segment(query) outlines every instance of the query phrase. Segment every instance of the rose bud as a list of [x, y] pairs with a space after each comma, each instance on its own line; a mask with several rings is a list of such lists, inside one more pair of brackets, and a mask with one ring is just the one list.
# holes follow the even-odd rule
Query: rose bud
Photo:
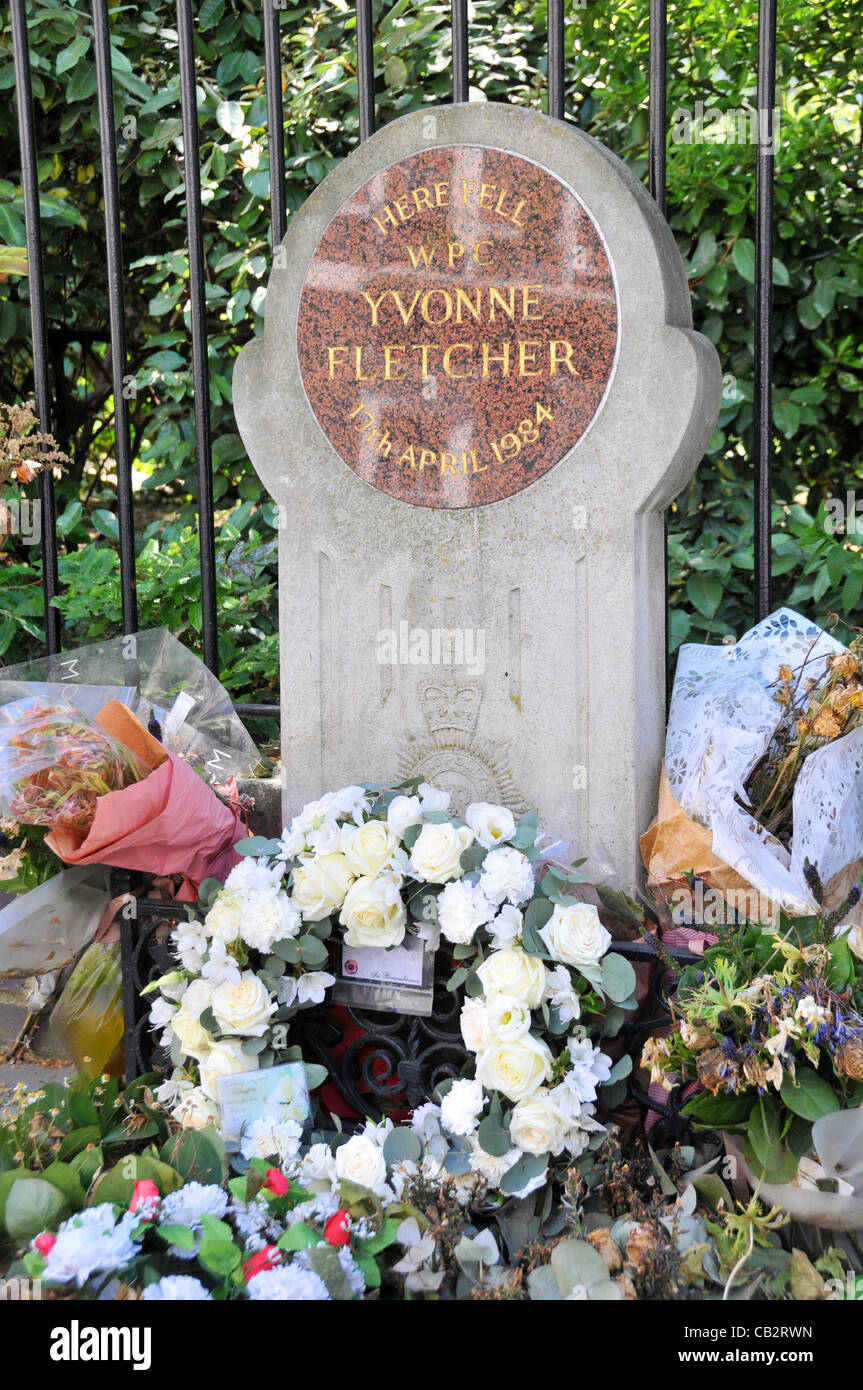
[[285, 1175], [279, 1169], [273, 1168], [268, 1168], [266, 1172], [264, 1185], [265, 1189], [277, 1196], [282, 1196], [288, 1193], [289, 1189], [289, 1182]]
[[280, 1263], [281, 1257], [277, 1246], [268, 1245], [253, 1255], [243, 1264], [243, 1274], [245, 1282], [249, 1281], [253, 1276], [266, 1270], [276, 1268]]
[[350, 1213], [346, 1210], [339, 1210], [327, 1220], [324, 1230], [324, 1238], [326, 1242], [335, 1247], [345, 1246], [349, 1243], [350, 1235], [349, 1231], [350, 1223]]
[[128, 1208], [129, 1212], [134, 1213], [140, 1210], [142, 1219], [146, 1221], [153, 1221], [156, 1215], [155, 1206], [159, 1201], [160, 1194], [156, 1183], [150, 1179], [135, 1180], [132, 1196]]
[[48, 1231], [43, 1231], [32, 1242], [34, 1248], [46, 1258], [56, 1242], [56, 1236]]

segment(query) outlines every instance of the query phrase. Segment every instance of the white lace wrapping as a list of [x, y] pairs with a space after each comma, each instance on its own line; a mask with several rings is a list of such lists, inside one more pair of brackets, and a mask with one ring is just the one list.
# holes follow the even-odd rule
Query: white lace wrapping
[[807, 756], [794, 790], [792, 853], [763, 829], [734, 797], [747, 801], [743, 789], [747, 778], [767, 749], [783, 711], [772, 697], [778, 687], [780, 665], [789, 666], [795, 675], [805, 666], [804, 679], [825, 680], [827, 658], [847, 649], [797, 612], [783, 607], [762, 621], [731, 646], [684, 645], [680, 648], [666, 741], [666, 770], [671, 790], [687, 815], [713, 832], [713, 851], [770, 900], [790, 914], [805, 915], [818, 909], [802, 872], [807, 859], [816, 866], [823, 884], [863, 854], [863, 726]]

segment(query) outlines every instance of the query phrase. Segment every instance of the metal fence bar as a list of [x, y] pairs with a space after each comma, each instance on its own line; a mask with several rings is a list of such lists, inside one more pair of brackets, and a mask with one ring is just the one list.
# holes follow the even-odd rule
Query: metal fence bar
[[548, 72], [548, 115], [562, 121], [565, 115], [564, 78], [564, 23], [563, 0], [548, 0], [547, 8]]
[[93, 0], [92, 6], [100, 131], [109, 303], [111, 368], [114, 402], [115, 455], [117, 475], [118, 528], [123, 632], [127, 635], [138, 630], [135, 559], [134, 513], [130, 425], [126, 383], [127, 351], [123, 281], [123, 262], [110, 35], [106, 0]]
[[452, 57], [452, 98], [454, 103], [467, 103], [469, 99], [469, 58], [467, 0], [452, 0], [451, 11]]
[[667, 116], [667, 0], [650, 0], [649, 21], [649, 183], [650, 191], [660, 210], [664, 215], [666, 210]]
[[287, 224], [285, 162], [284, 114], [282, 91], [282, 74], [280, 40], [280, 10], [273, 0], [263, 0], [263, 21], [265, 56], [270, 191], [270, 206], [273, 252], [285, 236]]
[[775, 81], [776, 61], [776, 0], [759, 0], [758, 29], [756, 174], [755, 193], [755, 296], [754, 339], [754, 577], [756, 622], [767, 616], [771, 607], [771, 480], [773, 441], [772, 422], [772, 275]]
[[358, 99], [360, 134], [361, 143], [369, 138], [375, 131], [374, 64], [373, 28], [371, 0], [357, 0], [356, 9], [356, 24], [358, 79]]
[[[49, 433], [52, 429], [52, 420], [48, 358], [42, 245], [36, 146], [25, 0], [11, 0], [11, 11], [27, 254], [35, 401], [41, 430]], [[42, 580], [47, 654], [52, 657], [61, 650], [60, 613], [51, 603], [59, 591], [57, 542], [53, 476], [50, 469], [39, 473], [38, 481], [42, 543]]]
[[190, 278], [191, 327], [193, 365], [201, 580], [203, 658], [209, 669], [218, 676], [218, 653], [214, 521], [208, 349], [207, 344], [205, 274], [199, 160], [194, 40], [191, 0], [177, 0], [177, 10], [183, 139], [183, 156]]

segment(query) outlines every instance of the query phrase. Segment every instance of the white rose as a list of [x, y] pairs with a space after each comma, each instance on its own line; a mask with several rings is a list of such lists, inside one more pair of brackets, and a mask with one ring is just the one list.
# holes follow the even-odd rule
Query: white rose
[[550, 1048], [541, 1040], [527, 1034], [521, 1038], [511, 1042], [496, 1040], [477, 1058], [476, 1076], [488, 1090], [498, 1090], [510, 1100], [517, 1102], [533, 1095], [542, 1084], [550, 1079], [553, 1060]]
[[341, 848], [352, 872], [358, 876], [373, 876], [383, 868], [398, 845], [398, 839], [394, 832], [380, 820], [371, 820], [359, 826], [348, 823], [341, 826]]
[[384, 872], [375, 877], [361, 877], [354, 882], [348, 892], [339, 919], [340, 923], [346, 927], [345, 944], [352, 947], [372, 946], [385, 948], [398, 945], [404, 940], [407, 913], [398, 891], [399, 881], [398, 876]]
[[213, 1044], [206, 1056], [199, 1065], [201, 1087], [206, 1095], [212, 1100], [218, 1102], [218, 1081], [222, 1077], [258, 1069], [257, 1058], [244, 1053], [240, 1039], [227, 1039]]
[[189, 1012], [184, 1003], [171, 1018], [171, 1025], [184, 1055], [190, 1056], [200, 1061], [205, 1058], [213, 1042], [211, 1034], [200, 1024], [199, 1019]]
[[319, 857], [328, 854], [341, 852], [341, 827], [334, 816], [328, 816], [325, 820], [307, 833], [306, 841], [309, 849], [313, 854]]
[[446, 885], [437, 900], [438, 923], [444, 937], [453, 944], [467, 944], [472, 940], [477, 929], [493, 915], [495, 909], [478, 886], [463, 880], [453, 880]]
[[347, 1180], [373, 1190], [386, 1182], [386, 1165], [380, 1146], [370, 1140], [363, 1135], [359, 1134], [353, 1136], [337, 1149], [335, 1157], [335, 1170], [339, 1179]]
[[250, 948], [261, 952], [269, 952], [276, 941], [297, 936], [301, 925], [300, 912], [283, 891], [246, 890], [239, 895], [242, 912], [241, 933], [243, 939]]
[[460, 1015], [460, 1026], [465, 1046], [468, 1050], [477, 1053], [484, 1051], [492, 1039], [488, 1018], [488, 1003], [483, 997], [465, 998]]
[[532, 866], [526, 856], [510, 845], [490, 852], [483, 861], [480, 886], [490, 900], [497, 905], [506, 900], [514, 906], [528, 901], [533, 895], [535, 884]]
[[205, 919], [205, 926], [208, 936], [228, 945], [239, 938], [242, 912], [238, 895], [232, 891], [222, 890], [217, 896]]
[[421, 824], [422, 818], [418, 796], [412, 796], [398, 795], [390, 803], [387, 810], [387, 824], [391, 831], [399, 838], [403, 838], [406, 831], [410, 826]]
[[511, 838], [515, 831], [515, 821], [511, 811], [507, 808], [483, 802], [468, 805], [465, 815], [466, 821], [475, 834], [478, 844], [489, 850], [498, 844]]
[[505, 1041], [514, 1041], [529, 1032], [531, 1024], [531, 1012], [524, 1000], [510, 994], [496, 994], [491, 997], [488, 1003], [488, 1025], [494, 1039]]
[[510, 1121], [510, 1134], [514, 1144], [527, 1153], [538, 1155], [546, 1153], [557, 1154], [564, 1148], [568, 1124], [560, 1109], [547, 1094], [540, 1094], [520, 1101], [514, 1108]]
[[313, 1193], [328, 1193], [332, 1190], [336, 1177], [335, 1159], [328, 1144], [320, 1142], [311, 1146], [308, 1152], [301, 1160], [300, 1182], [303, 1187]]
[[171, 1111], [172, 1117], [180, 1123], [183, 1129], [202, 1129], [211, 1124], [219, 1125], [219, 1114], [217, 1106], [208, 1098], [200, 1088], [195, 1088], [186, 1093], [178, 1105]]
[[489, 997], [501, 993], [515, 996], [523, 1000], [532, 1009], [538, 1008], [542, 1000], [546, 979], [544, 967], [541, 958], [530, 955], [517, 946], [494, 952], [478, 967], [477, 973], [483, 985], [484, 993]]
[[597, 963], [607, 951], [612, 939], [610, 933], [602, 926], [596, 907], [589, 904], [575, 904], [567, 906], [556, 905], [552, 917], [539, 932], [554, 960], [576, 967], [589, 967]]
[[448, 822], [443, 824], [429, 823], [424, 825], [411, 851], [411, 868], [421, 880], [434, 883], [443, 883], [461, 876], [464, 872], [460, 863], [460, 856], [474, 841], [474, 833], [467, 827], [457, 827]]
[[247, 970], [241, 974], [239, 982], [227, 980], [218, 985], [213, 992], [211, 1005], [216, 1021], [223, 1032], [248, 1037], [261, 1037], [266, 1032], [271, 1015], [275, 1012], [277, 1005], [270, 997], [269, 991], [253, 972]]
[[478, 1118], [486, 1102], [480, 1081], [469, 1079], [457, 1079], [441, 1101], [441, 1126], [452, 1135], [469, 1135], [477, 1128]]
[[341, 906], [354, 876], [344, 855], [340, 853], [333, 853], [314, 858], [302, 857], [293, 872], [292, 900], [306, 922], [320, 921]]

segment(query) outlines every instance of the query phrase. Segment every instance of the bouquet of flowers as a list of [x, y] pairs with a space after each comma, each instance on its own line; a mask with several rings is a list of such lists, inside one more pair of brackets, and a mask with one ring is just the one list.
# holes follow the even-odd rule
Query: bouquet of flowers
[[792, 930], [777, 934], [754, 925], [742, 932], [726, 930], [719, 942], [705, 951], [702, 966], [686, 968], [671, 1006], [674, 1023], [670, 1037], [649, 1039], [641, 1059], [651, 1070], [651, 1080], [670, 1090], [673, 1085], [696, 1083], [696, 1091], [683, 1110], [701, 1126], [745, 1135], [743, 1155], [752, 1172], [770, 1183], [790, 1183], [801, 1159], [812, 1147], [813, 1125], [821, 1118], [863, 1103], [863, 937], [858, 927], [846, 936], [834, 935], [835, 918], [796, 920]]
[[642, 837], [642, 854], [653, 884], [663, 884], [695, 872], [751, 921], [774, 920], [779, 910], [801, 918], [833, 905], [846, 892], [847, 878], [863, 855], [863, 779], [859, 771], [863, 740], [863, 677], [860, 670], [859, 639], [849, 648], [792, 610], [780, 609], [748, 632], [734, 645], [681, 647], [667, 730], [665, 765], [657, 819]]
[[[148, 987], [159, 992], [150, 1017], [175, 1063], [175, 1117], [191, 1126], [216, 1120], [219, 1078], [297, 1058], [289, 1043], [290, 1021], [300, 1011], [322, 1002], [336, 978], [328, 971], [330, 938], [354, 947], [395, 948], [411, 933], [451, 958], [450, 989], [465, 988], [460, 1027], [473, 1060], [464, 1075], [439, 1087], [431, 1118], [445, 1133], [437, 1160], [452, 1174], [486, 1172], [503, 1191], [518, 1192], [545, 1181], [549, 1159], [602, 1141], [602, 1128], [593, 1116], [598, 1087], [622, 1081], [632, 1064], [628, 1056], [613, 1066], [592, 1038], [613, 1036], [634, 1004], [635, 974], [629, 962], [610, 951], [611, 939], [595, 908], [572, 894], [578, 872], [541, 861], [535, 813], [516, 822], [508, 808], [481, 803], [469, 806], [463, 819], [450, 812], [449, 793], [415, 782], [389, 788], [373, 785], [346, 787], [305, 807], [277, 841], [251, 837], [237, 847], [244, 857], [225, 882], [202, 885], [205, 919], [181, 924], [172, 936], [179, 967]], [[407, 1140], [406, 1156], [420, 1157], [417, 1143]]]
[[0, 810], [4, 817], [26, 824], [87, 830], [94, 818], [98, 797], [139, 781], [143, 768], [133, 752], [67, 704], [28, 697], [0, 708]]

